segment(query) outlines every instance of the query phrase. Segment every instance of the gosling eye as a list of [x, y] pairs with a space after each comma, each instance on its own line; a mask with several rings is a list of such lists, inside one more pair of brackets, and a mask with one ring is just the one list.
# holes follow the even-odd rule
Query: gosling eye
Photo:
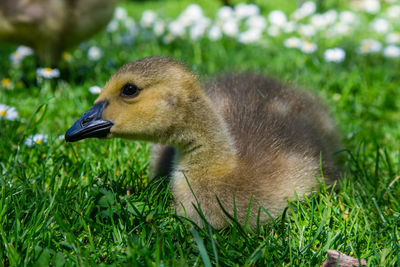
[[136, 85], [127, 83], [123, 86], [121, 90], [121, 94], [119, 94], [123, 97], [131, 98], [136, 97], [139, 93], [139, 89]]

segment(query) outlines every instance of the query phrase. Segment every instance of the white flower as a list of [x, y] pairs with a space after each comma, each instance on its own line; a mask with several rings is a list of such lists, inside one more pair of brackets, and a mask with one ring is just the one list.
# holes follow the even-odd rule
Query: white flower
[[203, 24], [195, 24], [190, 28], [189, 35], [192, 40], [197, 40], [203, 37], [205, 33], [207, 27]]
[[165, 22], [161, 20], [157, 20], [154, 24], [153, 27], [153, 31], [156, 35], [157, 36], [162, 36], [160, 35], [164, 34], [166, 26]]
[[6, 88], [4, 89], [12, 90], [13, 88], [13, 84], [10, 78], [3, 78], [1, 81], [1, 87]]
[[352, 27], [347, 24], [345, 24], [341, 22], [340, 22], [330, 27], [326, 32], [326, 36], [331, 37], [347, 35], [351, 33], [352, 31]]
[[389, 19], [395, 19], [397, 20], [400, 16], [400, 5], [391, 5], [393, 6], [389, 6], [386, 11], [386, 14]]
[[98, 60], [102, 57], [102, 53], [103, 54], [101, 49], [100, 48], [96, 46], [93, 46], [89, 48], [88, 53], [88, 57], [89, 59], [94, 61]]
[[304, 2], [300, 8], [295, 11], [292, 15], [292, 18], [296, 20], [300, 20], [312, 14], [316, 11], [316, 5], [314, 2], [308, 1], [306, 2]]
[[36, 135], [30, 136], [25, 140], [25, 143], [28, 147], [32, 147], [34, 145], [39, 145], [43, 143], [47, 142], [48, 138], [48, 136], [47, 135], [39, 134], [34, 134]]
[[124, 21], [123, 23], [125, 27], [126, 28], [130, 30], [130, 32], [135, 32], [136, 30], [136, 24], [134, 19], [130, 17], [127, 17]]
[[251, 28], [255, 28], [258, 29], [263, 30], [266, 28], [267, 24], [266, 20], [263, 16], [257, 15], [256, 16], [252, 16], [247, 19], [246, 23], [247, 27]]
[[199, 5], [195, 4], [191, 4], [182, 12], [178, 19], [178, 20], [186, 26], [189, 26], [194, 24], [203, 19], [204, 17], [202, 9]]
[[4, 119], [13, 121], [18, 118], [18, 113], [14, 107], [12, 107], [2, 104], [0, 104], [0, 119]]
[[364, 0], [362, 1], [361, 2], [361, 9], [371, 14], [375, 14], [379, 12], [381, 7], [380, 4], [379, 0]]
[[270, 12], [268, 16], [268, 19], [270, 23], [277, 26], [282, 27], [286, 24], [287, 20], [285, 13], [284, 13], [280, 10], [274, 10]]
[[33, 54], [33, 50], [31, 48], [24, 46], [18, 46], [17, 50], [10, 55], [10, 59], [13, 64], [15, 65], [19, 65], [23, 59], [27, 56], [29, 56]]
[[61, 75], [60, 74], [59, 70], [55, 68], [55, 69], [50, 68], [46, 67], [47, 68], [38, 68], [36, 72], [37, 74], [37, 76], [48, 79], [57, 78]]
[[335, 48], [331, 49], [327, 49], [324, 53], [324, 57], [327, 62], [342, 62], [345, 58], [346, 54], [344, 50], [340, 48]]
[[323, 14], [323, 16], [326, 22], [324, 22], [328, 25], [330, 25], [336, 22], [338, 15], [338, 14], [336, 10], [329, 10]]
[[121, 7], [117, 7], [114, 12], [114, 17], [118, 20], [125, 20], [127, 17], [127, 13], [126, 9], [125, 9]]
[[262, 31], [258, 29], [251, 29], [247, 31], [242, 33], [238, 36], [238, 41], [241, 43], [247, 44], [249, 43], [253, 43], [261, 39]]
[[224, 34], [230, 37], [236, 37], [238, 34], [239, 30], [238, 25], [236, 21], [232, 19], [230, 19], [225, 22], [222, 27], [222, 30]]
[[28, 56], [33, 55], [34, 52], [32, 48], [26, 46], [20, 45], [22, 46], [18, 46], [16, 52], [24, 57]]
[[396, 44], [400, 43], [400, 33], [396, 32], [391, 32], [393, 33], [389, 33], [386, 37], [386, 39], [385, 39], [387, 43], [392, 44]]
[[284, 25], [283, 30], [285, 33], [290, 33], [294, 32], [297, 28], [297, 26], [296, 22], [292, 21], [289, 21]]
[[300, 50], [304, 53], [309, 54], [315, 52], [317, 49], [317, 45], [315, 43], [308, 41], [304, 41], [301, 43]]
[[185, 33], [185, 26], [181, 23], [178, 21], [177, 20], [170, 22], [168, 25], [168, 29], [172, 36], [179, 37], [184, 35]]
[[113, 19], [108, 23], [108, 24], [106, 28], [106, 31], [109, 32], [114, 32], [118, 30], [119, 25], [117, 20]]
[[308, 16], [312, 14], [316, 11], [316, 4], [314, 2], [310, 1], [307, 1], [302, 4], [301, 9], [302, 9], [304, 14], [308, 14], [306, 15]]
[[234, 11], [231, 7], [227, 6], [224, 6], [220, 8], [217, 13], [217, 18], [220, 20], [225, 21], [233, 18], [234, 16]]
[[89, 89], [90, 93], [93, 94], [100, 94], [102, 90], [102, 88], [96, 85], [95, 86], [91, 86]]
[[222, 31], [221, 31], [220, 27], [219, 27], [215, 25], [213, 26], [209, 29], [208, 37], [211, 41], [215, 41], [221, 39], [222, 35]]
[[374, 39], [370, 38], [369, 39], [365, 39], [361, 41], [361, 44], [358, 50], [359, 53], [364, 54], [374, 53], [379, 52], [382, 48], [382, 44], [378, 41]]
[[388, 20], [381, 18], [376, 18], [376, 19], [372, 21], [370, 25], [371, 25], [372, 29], [377, 33], [382, 34], [387, 33], [391, 28], [392, 27]]
[[394, 45], [390, 45], [386, 47], [385, 48], [383, 52], [384, 56], [388, 58], [396, 58], [400, 57], [400, 47]]
[[303, 24], [299, 26], [298, 31], [300, 35], [309, 37], [315, 35], [316, 33], [316, 29], [311, 25], [307, 24]]
[[200, 27], [201, 27], [205, 29], [209, 27], [211, 24], [211, 19], [207, 18], [208, 17], [203, 17], [195, 21], [195, 23], [191, 26]]
[[256, 15], [260, 14], [259, 13], [259, 8], [257, 5], [251, 4], [240, 3], [235, 6], [235, 15], [240, 19]]
[[300, 39], [296, 37], [291, 37], [287, 38], [284, 42], [284, 46], [288, 48], [300, 48], [302, 44], [302, 43], [301, 39]]
[[339, 16], [339, 19], [341, 23], [352, 25], [352, 24], [356, 24], [358, 21], [358, 19], [355, 13], [351, 11], [342, 11]]
[[19, 65], [23, 59], [24, 57], [20, 54], [16, 52], [14, 52], [10, 55], [10, 59], [13, 65]]
[[149, 28], [153, 26], [153, 24], [156, 20], [157, 19], [157, 15], [154, 11], [150, 10], [145, 10], [142, 14], [141, 20], [140, 21], [140, 25], [145, 28]]
[[321, 29], [326, 27], [328, 25], [328, 21], [325, 17], [324, 15], [320, 14], [315, 14], [310, 18], [310, 22], [313, 27], [317, 29]]
[[268, 35], [275, 37], [279, 35], [280, 33], [280, 28], [276, 25], [271, 25], [267, 30]]

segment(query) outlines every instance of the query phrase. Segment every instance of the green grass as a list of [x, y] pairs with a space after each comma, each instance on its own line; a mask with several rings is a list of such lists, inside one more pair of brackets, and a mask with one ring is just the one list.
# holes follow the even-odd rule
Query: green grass
[[[72, 60], [61, 62], [62, 79], [55, 81], [35, 81], [36, 66], [32, 58], [27, 58], [20, 69], [11, 68], [7, 55], [16, 47], [1, 47], [0, 79], [9, 76], [17, 86], [13, 91], [0, 90], [0, 102], [18, 108], [21, 120], [12, 122], [0, 119], [0, 265], [24, 266], [121, 265], [208, 266], [212, 265], [263, 266], [295, 265], [318, 266], [326, 259], [326, 249], [335, 249], [357, 258], [365, 258], [370, 266], [392, 266], [400, 263], [399, 245], [400, 233], [400, 181], [394, 181], [400, 171], [399, 143], [400, 137], [399, 124], [400, 90], [399, 61], [373, 56], [348, 55], [345, 63], [335, 64], [325, 63], [321, 52], [315, 56], [304, 55], [300, 52], [282, 48], [280, 40], [262, 46], [242, 45], [228, 39], [215, 43], [204, 40], [199, 42], [181, 41], [166, 46], [156, 39], [136, 39], [132, 48], [117, 44], [114, 35], [104, 33], [89, 41], [87, 45], [99, 45], [105, 53], [100, 62], [88, 61], [84, 53], [78, 49], [71, 50]], [[92, 103], [96, 97], [87, 92], [88, 87], [96, 84], [102, 86], [122, 64], [142, 57], [163, 54], [187, 62], [200, 77], [208, 78], [222, 72], [249, 71], [270, 75], [298, 87], [306, 88], [320, 96], [329, 107], [343, 135], [344, 175], [334, 191], [322, 189], [322, 193], [309, 195], [304, 202], [292, 201], [281, 216], [254, 231], [244, 229], [233, 222], [231, 227], [217, 231], [209, 226], [199, 227], [184, 218], [177, 216], [170, 204], [173, 196], [157, 182], [148, 183], [149, 144], [122, 140], [89, 140], [68, 144], [58, 138]], [[50, 134], [49, 142], [32, 147], [24, 145], [26, 137], [35, 133]], [[124, 3], [134, 15], [152, 5]], [[178, 2], [169, 1], [170, 9], [179, 6]]]

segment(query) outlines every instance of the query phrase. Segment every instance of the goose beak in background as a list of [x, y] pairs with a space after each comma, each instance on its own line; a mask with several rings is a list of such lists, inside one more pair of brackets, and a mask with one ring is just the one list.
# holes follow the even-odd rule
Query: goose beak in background
[[103, 111], [108, 102], [104, 101], [96, 104], [79, 118], [65, 134], [65, 140], [68, 142], [73, 142], [81, 140], [86, 138], [97, 137], [97, 138], [106, 137], [110, 132], [110, 130], [113, 125], [112, 121], [107, 121], [102, 119], [102, 115]]

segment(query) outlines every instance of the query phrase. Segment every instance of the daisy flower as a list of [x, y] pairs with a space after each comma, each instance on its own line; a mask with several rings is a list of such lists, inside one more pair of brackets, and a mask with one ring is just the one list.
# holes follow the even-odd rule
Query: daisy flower
[[234, 9], [236, 17], [240, 19], [256, 15], [258, 15], [260, 11], [258, 6], [254, 4], [250, 4], [240, 3], [236, 5]]
[[10, 61], [11, 61], [13, 65], [19, 65], [23, 59], [24, 57], [20, 54], [16, 53], [18, 52], [13, 52], [10, 56]]
[[30, 47], [22, 46], [23, 45], [19, 46], [18, 47], [15, 52], [14, 52], [10, 55], [10, 59], [13, 64], [16, 65], [20, 64], [23, 59], [27, 56], [29, 56], [33, 54], [33, 49], [29, 48]]
[[349, 25], [356, 24], [358, 21], [357, 15], [354, 12], [346, 10], [344, 11], [342, 11], [339, 16], [339, 19], [341, 23], [347, 24]]
[[106, 28], [106, 31], [109, 32], [114, 32], [118, 30], [119, 25], [117, 20], [113, 19], [108, 23], [108, 24]]
[[145, 10], [142, 14], [141, 20], [140, 21], [140, 25], [145, 28], [149, 28], [152, 27], [157, 18], [157, 14], [153, 11], [151, 10]]
[[386, 36], [385, 41], [390, 44], [396, 44], [400, 43], [400, 33], [396, 32], [391, 32], [393, 33], [390, 33]]
[[256, 28], [262, 30], [263, 30], [266, 28], [267, 24], [266, 19], [263, 17], [259, 15], [255, 15], [257, 16], [252, 16], [248, 18], [246, 22], [246, 26], [250, 28]]
[[268, 35], [275, 37], [279, 35], [280, 33], [280, 29], [279, 27], [275, 25], [270, 25], [272, 26], [268, 27], [267, 31]]
[[270, 23], [277, 26], [282, 27], [286, 24], [287, 20], [285, 13], [280, 10], [273, 10], [275, 11], [271, 11], [268, 16], [268, 19]]
[[12, 79], [7, 78], [3, 78], [1, 81], [1, 86], [6, 89], [10, 90], [13, 89], [13, 84], [11, 80]]
[[370, 25], [373, 30], [377, 33], [380, 34], [384, 34], [391, 30], [392, 26], [390, 22], [387, 20], [383, 18], [378, 18], [374, 20], [373, 20]]
[[222, 32], [223, 30], [224, 34], [230, 37], [235, 37], [238, 35], [239, 31], [239, 27], [237, 23], [234, 19], [229, 19], [224, 23], [222, 27]]
[[400, 47], [394, 45], [390, 45], [386, 47], [385, 48], [383, 52], [384, 56], [388, 58], [396, 58], [400, 57]]
[[89, 89], [90, 93], [93, 94], [100, 94], [102, 90], [102, 88], [96, 85], [95, 86], [91, 86]]
[[217, 16], [218, 20], [225, 21], [232, 18], [234, 15], [234, 11], [231, 7], [227, 6], [222, 6], [217, 12]]
[[178, 21], [177, 20], [170, 22], [168, 25], [168, 29], [170, 34], [174, 37], [180, 37], [184, 35], [186, 31], [184, 25]]
[[26, 46], [20, 45], [22, 46], [18, 46], [16, 52], [24, 57], [28, 56], [33, 55], [34, 52], [32, 48]]
[[324, 53], [324, 55], [325, 61], [330, 62], [341, 62], [345, 59], [345, 55], [346, 55], [344, 50], [340, 48], [334, 48], [330, 49], [327, 49]]
[[260, 40], [261, 39], [262, 31], [258, 29], [251, 29], [247, 31], [242, 33], [238, 36], [238, 41], [241, 43], [247, 44], [249, 43], [253, 43]]
[[88, 57], [89, 59], [94, 61], [98, 60], [102, 57], [102, 53], [103, 54], [101, 49], [100, 48], [96, 46], [93, 46], [89, 48], [88, 53]]
[[301, 43], [300, 49], [303, 53], [310, 54], [316, 51], [317, 49], [317, 45], [314, 43], [309, 41], [305, 41]]
[[121, 7], [118, 7], [115, 9], [114, 16], [117, 20], [125, 20], [127, 17], [127, 13], [126, 9], [125, 9]]
[[2, 104], [0, 104], [0, 119], [4, 119], [12, 121], [16, 120], [18, 117], [18, 113], [14, 107], [12, 107]]
[[161, 20], [158, 20], [154, 23], [153, 28], [153, 32], [157, 35], [155, 36], [160, 36], [164, 34], [166, 26], [165, 22]]
[[195, 4], [190, 4], [181, 14], [178, 19], [185, 27], [190, 26], [198, 23], [205, 19], [202, 9], [199, 5]]
[[386, 11], [386, 16], [390, 19], [398, 19], [398, 18], [400, 15], [400, 5], [391, 5], [393, 6], [389, 6]]
[[39, 145], [43, 143], [47, 142], [48, 138], [48, 136], [43, 134], [36, 134], [31, 136], [30, 136], [26, 139], [25, 144], [29, 147], [31, 147], [35, 145]]
[[306, 1], [308, 2], [304, 2], [300, 8], [296, 10], [295, 11], [291, 16], [292, 18], [296, 20], [300, 20], [304, 18], [313, 14], [316, 10], [316, 5], [315, 3], [311, 1]]
[[222, 38], [222, 33], [221, 28], [215, 25], [213, 26], [209, 29], [208, 36], [208, 37], [211, 41], [215, 41], [218, 40]]
[[300, 48], [302, 43], [301, 39], [300, 39], [296, 37], [291, 37], [287, 38], [284, 42], [284, 46], [288, 48]]
[[300, 35], [308, 37], [312, 36], [316, 34], [316, 30], [314, 26], [308, 24], [304, 24], [299, 26], [298, 31]]
[[47, 79], [58, 78], [60, 75], [60, 73], [58, 69], [54, 68], [54, 69], [47, 67], [45, 68], [38, 68], [36, 72], [37, 74], [37, 76]]
[[378, 41], [374, 39], [370, 38], [368, 39], [366, 39], [362, 40], [361, 44], [358, 50], [360, 54], [366, 54], [379, 52], [382, 48], [382, 44]]

